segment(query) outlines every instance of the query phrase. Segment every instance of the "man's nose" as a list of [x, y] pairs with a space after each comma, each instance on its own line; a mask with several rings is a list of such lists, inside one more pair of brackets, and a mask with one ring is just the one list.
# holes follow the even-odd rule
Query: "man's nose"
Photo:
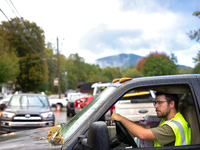
[[154, 108], [157, 108], [158, 107], [158, 103], [157, 102], [154, 106]]

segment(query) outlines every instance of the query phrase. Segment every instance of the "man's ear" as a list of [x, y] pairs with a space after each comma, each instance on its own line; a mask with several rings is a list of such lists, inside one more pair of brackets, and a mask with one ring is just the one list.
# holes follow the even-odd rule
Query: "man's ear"
[[175, 107], [175, 103], [176, 102], [172, 101], [170, 103], [170, 108], [171, 108]]

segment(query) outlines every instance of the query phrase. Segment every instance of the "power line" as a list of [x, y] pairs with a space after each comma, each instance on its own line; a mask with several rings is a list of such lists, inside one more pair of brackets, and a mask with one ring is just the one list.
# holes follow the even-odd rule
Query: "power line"
[[14, 25], [8, 18], [0, 8], [1, 11], [10, 23], [17, 32], [17, 34], [18, 32], [21, 37], [25, 42], [37, 56], [42, 60], [41, 58], [31, 46], [26, 40], [24, 37], [18, 30]]
[[[25, 42], [31, 49], [39, 58], [41, 60], [44, 62], [44, 61], [36, 52], [32, 47], [26, 40], [24, 37], [18, 30], [14, 25], [8, 18], [2, 10], [1, 8], [0, 10], [7, 19], [12, 26], [17, 32]], [[53, 71], [57, 72], [57, 71], [53, 69], [48, 67], [50, 69]]]
[[[33, 42], [34, 45], [44, 54], [47, 59], [48, 57], [48, 56], [44, 51], [42, 47], [39, 43], [35, 37], [34, 36], [34, 40], [32, 37], [33, 33], [32, 35], [32, 31], [31, 33], [28, 26], [19, 13], [15, 6], [12, 2], [11, 0], [10, 1], [10, 2], [14, 8], [17, 12], [20, 17], [17, 17], [16, 13], [15, 12], [12, 8], [10, 4], [9, 4], [7, 0], [6, 0], [7, 4], [8, 4], [12, 11], [15, 15], [17, 18], [20, 23], [21, 21], [21, 24], [25, 30], [27, 35], [30, 37]], [[53, 67], [56, 67], [56, 65], [50, 58], [49, 60], [51, 61], [47, 62], [53, 65]], [[47, 67], [50, 68], [52, 70], [49, 66]]]
[[[24, 21], [19, 12], [15, 6], [12, 2], [11, 0], [10, 1], [12, 5], [16, 11], [18, 13], [19, 17], [17, 17], [19, 21], [20, 23], [21, 21], [21, 24], [25, 30], [27, 34], [31, 39], [36, 46], [45, 56], [45, 57], [49, 57], [48, 56], [44, 51], [43, 48], [37, 40], [33, 35], [33, 34], [30, 30], [30, 29], [26, 22]], [[56, 65], [52, 60], [51, 62], [51, 58], [50, 61], [55, 68], [56, 66]], [[17, 16], [14, 11], [11, 7], [8, 2], [7, 2], [10, 7], [15, 15]], [[33, 40], [32, 35], [34, 38]]]
[[[17, 12], [19, 16], [20, 17], [17, 17], [18, 21], [22, 23], [21, 24], [25, 30], [28, 36], [30, 36], [35, 45], [36, 45], [41, 52], [45, 54], [43, 50], [41, 49], [42, 47], [35, 38], [35, 36], [33, 40], [32, 35], [33, 35], [32, 32], [30, 32], [28, 25], [25, 23], [18, 11], [14, 5], [11, 0], [10, 1], [11, 3], [14, 8]], [[10, 5], [9, 5], [12, 10], [16, 16], [17, 16], [11, 7]], [[8, 1], [7, 3], [9, 4]]]
[[14, 11], [11, 7], [7, 0], [6, 1], [7, 3], [11, 9], [13, 13], [17, 16]]
[[[46, 58], [50, 57], [44, 52], [43, 48], [39, 43], [35, 37], [33, 35], [33, 34], [30, 30], [29, 26], [27, 24], [23, 19], [19, 13], [19, 12], [16, 8], [14, 4], [13, 4], [11, 0], [10, 1], [10, 2], [18, 14], [19, 16], [18, 18], [15, 12], [10, 5], [7, 0], [6, 1], [13, 12], [17, 18], [18, 20], [21, 24], [24, 29], [25, 32], [26, 30], [26, 33], [31, 39], [33, 43], [45, 56]], [[50, 60], [49, 62], [52, 66], [56, 68], [57, 67], [55, 63], [50, 59], [49, 59]], [[33, 40], [33, 36], [35, 38]]]

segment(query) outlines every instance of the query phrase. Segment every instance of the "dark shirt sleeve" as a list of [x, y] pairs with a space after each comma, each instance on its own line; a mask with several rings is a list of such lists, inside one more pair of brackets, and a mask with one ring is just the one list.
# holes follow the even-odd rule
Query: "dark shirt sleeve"
[[159, 143], [162, 145], [167, 146], [173, 146], [175, 142], [175, 135], [171, 127], [167, 125], [160, 126], [154, 127], [152, 126], [154, 125], [149, 126], [151, 127], [151, 130], [154, 135]]

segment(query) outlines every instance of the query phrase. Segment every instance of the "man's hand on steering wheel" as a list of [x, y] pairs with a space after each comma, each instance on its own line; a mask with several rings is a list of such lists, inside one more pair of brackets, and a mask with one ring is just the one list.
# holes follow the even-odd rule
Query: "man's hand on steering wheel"
[[116, 127], [116, 136], [119, 142], [120, 142], [130, 145], [134, 147], [138, 147], [137, 146], [134, 140], [131, 136], [129, 132], [128, 131], [120, 121], [122, 116], [118, 114], [114, 114], [111, 116], [111, 120], [114, 121], [115, 121]]

